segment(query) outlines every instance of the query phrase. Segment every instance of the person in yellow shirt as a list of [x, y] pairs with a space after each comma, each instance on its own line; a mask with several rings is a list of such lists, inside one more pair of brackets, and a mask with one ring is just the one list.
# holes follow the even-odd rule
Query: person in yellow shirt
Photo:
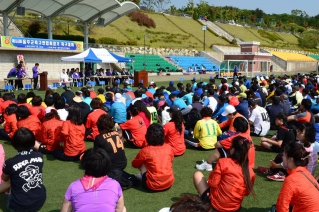
[[194, 138], [190, 135], [186, 135], [184, 136], [185, 140], [185, 142], [191, 145], [191, 146], [198, 147], [205, 149], [214, 149], [217, 142], [217, 136], [221, 135], [223, 133], [222, 132], [218, 124], [215, 120], [211, 119], [213, 113], [212, 109], [208, 107], [204, 107], [200, 112], [201, 116], [202, 116], [202, 120], [197, 121], [197, 122], [194, 129]]
[[101, 100], [103, 104], [107, 101], [106, 100], [104, 93], [104, 89], [103, 88], [99, 88], [98, 91], [98, 93], [97, 98], [101, 99]]

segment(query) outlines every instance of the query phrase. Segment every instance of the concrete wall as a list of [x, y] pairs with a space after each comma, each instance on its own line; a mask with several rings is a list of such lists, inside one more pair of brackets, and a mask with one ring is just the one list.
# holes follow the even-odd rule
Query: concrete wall
[[315, 71], [317, 67], [317, 62], [298, 62], [288, 61], [287, 64], [287, 71], [293, 71], [302, 70]]
[[0, 62], [1, 66], [0, 73], [0, 81], [7, 77], [7, 75], [11, 68], [15, 67], [17, 64], [17, 54], [23, 54], [25, 60], [27, 72], [29, 76], [32, 76], [32, 68], [35, 63], [39, 63], [40, 71], [48, 71], [48, 80], [55, 79], [59, 79], [59, 74], [63, 68], [67, 69], [76, 68], [80, 68], [80, 63], [74, 62], [62, 62], [60, 57], [71, 56], [76, 54], [80, 52], [52, 51], [26, 50], [9, 50], [4, 48], [0, 48]]
[[217, 45], [213, 45], [213, 50], [217, 52], [224, 52], [222, 53], [231, 52], [240, 52], [240, 47], [224, 46]]
[[[214, 54], [205, 52], [201, 52], [200, 55], [201, 57], [205, 57], [204, 58], [218, 66], [220, 66], [221, 62], [222, 61], [223, 61], [223, 53], [212, 52], [215, 53], [217, 54]], [[213, 56], [215, 55], [218, 57]], [[219, 60], [221, 59], [222, 57], [222, 60]]]
[[281, 67], [283, 70], [287, 70], [287, 61], [284, 60], [274, 55], [273, 55], [271, 59], [273, 63], [274, 63]]

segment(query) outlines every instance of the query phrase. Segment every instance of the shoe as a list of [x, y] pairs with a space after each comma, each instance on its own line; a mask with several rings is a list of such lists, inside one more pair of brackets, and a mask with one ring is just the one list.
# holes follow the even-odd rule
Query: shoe
[[267, 176], [268, 179], [276, 181], [282, 181], [280, 182], [284, 181], [285, 177], [286, 176], [279, 173], [276, 174]]
[[141, 181], [142, 181], [142, 174], [140, 173], [136, 175], [136, 178]]
[[209, 164], [204, 160], [203, 159], [201, 164], [196, 164], [196, 169], [201, 170], [212, 171], [213, 169], [211, 164]]
[[266, 175], [272, 174], [271, 170], [268, 168], [259, 166], [257, 169], [258, 171], [259, 172], [263, 174], [268, 174]]

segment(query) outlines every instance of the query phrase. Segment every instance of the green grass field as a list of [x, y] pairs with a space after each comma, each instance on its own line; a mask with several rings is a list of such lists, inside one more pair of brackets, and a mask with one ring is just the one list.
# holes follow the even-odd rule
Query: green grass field
[[[160, 210], [161, 208], [170, 206], [182, 194], [192, 194], [196, 195], [196, 191], [193, 185], [192, 176], [195, 171], [195, 164], [206, 158], [210, 155], [211, 151], [203, 151], [197, 150], [191, 147], [187, 146], [187, 150], [183, 156], [175, 158], [173, 163], [175, 178], [175, 184], [167, 191], [156, 193], [147, 193], [141, 188], [133, 188], [124, 191], [125, 206], [129, 212], [155, 212]], [[41, 211], [46, 212], [59, 212], [65, 192], [70, 183], [79, 178], [84, 174], [78, 162], [63, 162], [56, 160], [50, 155], [44, 155], [43, 181], [47, 191], [47, 199]], [[254, 188], [257, 195], [256, 200], [251, 196], [246, 197], [243, 202], [241, 211], [258, 212], [268, 212], [272, 204], [275, 204], [282, 183], [268, 180], [266, 177], [256, 172], [256, 180]], [[262, 166], [268, 166], [270, 160], [274, 158], [276, 154], [268, 152], [256, 152], [256, 158], [255, 167]], [[125, 144], [125, 150], [128, 161], [128, 164], [125, 170], [132, 174], [137, 174], [139, 171], [131, 167], [131, 162], [139, 150], [137, 149], [132, 149]], [[13, 156], [17, 153], [10, 144], [10, 142], [0, 140], [0, 142], [4, 147], [6, 154], [6, 159]], [[7, 196], [0, 193], [0, 211], [7, 211], [6, 206]], [[253, 137], [255, 145], [259, 145], [260, 138]], [[167, 86], [169, 82], [157, 82], [158, 86], [164, 85]], [[93, 142], [86, 142], [87, 149], [93, 146]], [[39, 91], [36, 93], [44, 97], [44, 92]], [[205, 176], [208, 177], [209, 172], [204, 171]], [[62, 93], [62, 89], [58, 89], [58, 92]], [[15, 91], [16, 95], [21, 92]], [[184, 83], [191, 82], [186, 80]], [[203, 79], [210, 78], [208, 76]], [[77, 87], [72, 90], [77, 90]]]

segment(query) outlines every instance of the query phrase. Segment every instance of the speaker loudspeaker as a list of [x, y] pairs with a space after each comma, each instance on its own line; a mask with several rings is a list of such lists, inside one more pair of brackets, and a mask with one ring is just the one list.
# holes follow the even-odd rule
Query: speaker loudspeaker
[[24, 16], [25, 14], [25, 7], [22, 7], [18, 6], [16, 10], [17, 15], [21, 15]]

